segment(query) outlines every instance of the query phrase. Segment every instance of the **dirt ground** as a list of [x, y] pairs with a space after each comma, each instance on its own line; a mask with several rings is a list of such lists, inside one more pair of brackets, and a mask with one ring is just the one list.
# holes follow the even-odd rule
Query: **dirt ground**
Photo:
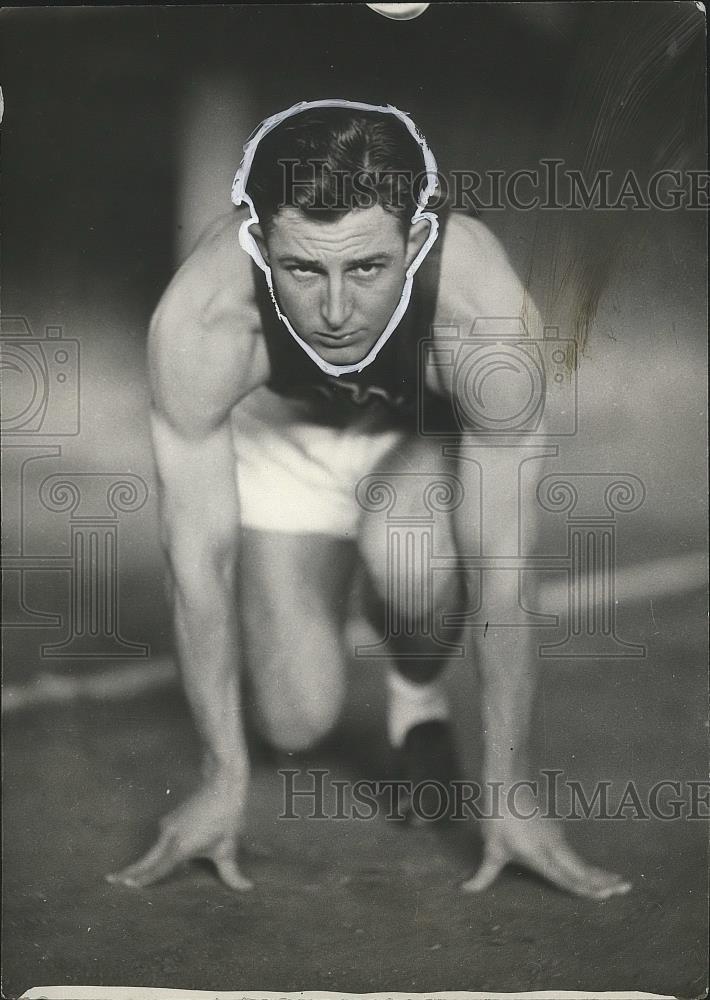
[[[5, 728], [5, 920], [4, 996], [14, 998], [30, 986], [81, 984], [205, 989], [387, 991], [567, 989], [644, 990], [687, 997], [703, 993], [707, 958], [707, 827], [703, 822], [647, 820], [569, 822], [569, 838], [588, 858], [628, 875], [635, 884], [630, 895], [600, 903], [572, 899], [522, 871], [508, 870], [492, 889], [479, 896], [461, 894], [457, 885], [475, 869], [481, 848], [474, 825], [411, 829], [382, 818], [370, 821], [279, 821], [284, 787], [276, 766], [329, 768], [336, 779], [388, 777], [387, 750], [382, 734], [381, 671], [363, 666], [352, 674], [349, 705], [336, 736], [323, 748], [298, 760], [257, 754], [242, 865], [257, 884], [250, 894], [237, 895], [218, 884], [210, 868], [196, 864], [162, 884], [138, 892], [109, 885], [102, 876], [129, 861], [150, 844], [158, 817], [193, 786], [197, 777], [197, 745], [181, 695], [176, 689], [118, 704], [80, 704], [11, 716]], [[697, 627], [704, 605], [698, 597], [654, 602], [653, 622], [646, 606], [633, 609], [624, 622], [626, 638], [649, 643], [647, 659], [608, 666], [544, 666], [537, 717], [539, 760], [587, 783], [603, 776], [620, 789], [631, 777], [642, 791], [661, 779], [703, 779], [707, 747], [702, 737], [707, 691]], [[456, 696], [462, 759], [471, 774], [479, 753], [464, 693], [476, 697], [468, 675], [454, 671], [449, 681]]]

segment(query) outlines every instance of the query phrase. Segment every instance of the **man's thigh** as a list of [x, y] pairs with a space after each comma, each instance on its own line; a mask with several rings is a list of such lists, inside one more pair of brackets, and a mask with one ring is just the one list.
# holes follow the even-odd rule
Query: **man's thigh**
[[457, 574], [450, 568], [436, 568], [435, 555], [456, 556], [457, 548], [454, 532], [453, 512], [464, 500], [464, 488], [453, 461], [444, 457], [439, 443], [410, 435], [386, 455], [372, 472], [361, 480], [358, 491], [358, 500], [361, 510], [358, 534], [358, 545], [379, 600], [397, 598], [402, 601], [408, 591], [412, 599], [408, 604], [415, 617], [427, 604], [430, 597], [437, 603], [444, 599], [452, 601], [458, 591]]
[[246, 659], [259, 720], [269, 740], [286, 749], [303, 749], [327, 733], [339, 715], [345, 690], [345, 667], [341, 650], [343, 627], [349, 603], [356, 550], [351, 541], [319, 533], [296, 534], [243, 527], [240, 542], [240, 610]]

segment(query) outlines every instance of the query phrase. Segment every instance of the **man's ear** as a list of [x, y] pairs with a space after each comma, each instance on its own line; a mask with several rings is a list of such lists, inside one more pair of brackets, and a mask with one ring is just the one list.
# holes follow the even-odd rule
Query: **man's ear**
[[267, 266], [270, 266], [269, 263], [268, 251], [263, 229], [261, 224], [257, 223], [249, 227], [249, 233], [253, 238], [257, 245], [260, 255]]
[[430, 221], [424, 218], [418, 220], [410, 225], [407, 239], [406, 256], [406, 267], [408, 268], [416, 258], [424, 245], [430, 234], [432, 225]]

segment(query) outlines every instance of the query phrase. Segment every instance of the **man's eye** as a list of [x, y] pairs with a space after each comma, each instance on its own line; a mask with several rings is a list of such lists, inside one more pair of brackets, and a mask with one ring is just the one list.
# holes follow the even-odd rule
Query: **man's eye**
[[365, 263], [367, 264], [362, 264], [355, 268], [353, 273], [359, 276], [371, 276], [377, 273], [381, 270], [381, 265], [374, 263]]
[[307, 267], [295, 265], [288, 268], [289, 271], [297, 276], [308, 276], [313, 275], [316, 273], [314, 269]]

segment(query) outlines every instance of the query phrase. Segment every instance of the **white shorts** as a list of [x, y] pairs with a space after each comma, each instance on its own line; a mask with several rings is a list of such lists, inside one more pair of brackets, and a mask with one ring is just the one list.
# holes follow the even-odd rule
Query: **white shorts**
[[251, 395], [234, 409], [232, 417], [242, 524], [255, 529], [292, 533], [314, 532], [354, 539], [361, 510], [354, 495], [359, 480], [372, 471], [404, 435], [400, 430], [365, 430], [365, 421], [342, 429], [323, 426], [310, 421], [307, 404], [283, 398], [264, 388]]

